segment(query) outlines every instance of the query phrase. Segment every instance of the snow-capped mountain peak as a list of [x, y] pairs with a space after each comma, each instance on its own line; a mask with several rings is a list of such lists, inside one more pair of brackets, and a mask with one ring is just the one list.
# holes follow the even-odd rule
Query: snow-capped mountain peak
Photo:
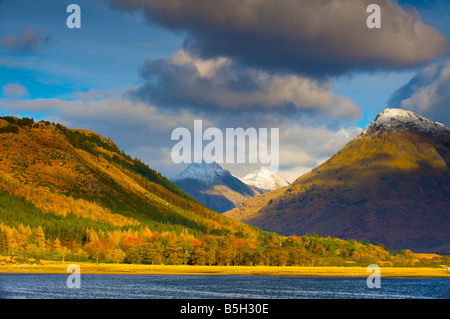
[[254, 186], [261, 190], [265, 191], [269, 191], [274, 190], [281, 187], [289, 185], [290, 184], [280, 177], [280, 176], [265, 169], [261, 169], [253, 172], [245, 176], [240, 180], [249, 185]]
[[203, 162], [201, 163], [192, 163], [182, 172], [170, 180], [180, 188], [206, 206], [220, 213], [227, 211], [239, 205], [248, 198], [260, 194], [260, 192], [233, 175], [227, 170], [222, 168], [219, 164]]
[[402, 109], [394, 108], [387, 108], [377, 115], [376, 117], [360, 135], [364, 135], [369, 132], [382, 129], [389, 130], [396, 130], [403, 131], [409, 129], [413, 129], [427, 133], [438, 134], [443, 131], [449, 131], [449, 129], [443, 124], [431, 121], [426, 118], [419, 115], [414, 112]]
[[210, 184], [224, 176], [231, 174], [226, 170], [224, 170], [221, 166], [214, 162], [209, 163], [204, 161], [201, 163], [192, 163], [183, 171], [179, 174], [172, 178], [171, 177], [171, 181], [176, 182], [177, 180], [190, 179], [200, 180], [206, 183], [206, 184]]

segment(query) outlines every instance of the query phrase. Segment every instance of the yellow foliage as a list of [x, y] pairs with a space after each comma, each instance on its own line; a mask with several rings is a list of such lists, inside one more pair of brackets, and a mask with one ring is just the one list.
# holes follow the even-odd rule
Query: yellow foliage
[[67, 216], [69, 214], [73, 214], [78, 217], [88, 219], [99, 222], [104, 222], [116, 226], [126, 226], [139, 225], [139, 222], [131, 218], [128, 218], [121, 215], [112, 213], [109, 209], [83, 199], [76, 199], [62, 194], [50, 192], [49, 190], [41, 187], [34, 187], [20, 182], [9, 174], [0, 172], [0, 189], [12, 195], [20, 197], [32, 203], [46, 213], [53, 213], [57, 215]]

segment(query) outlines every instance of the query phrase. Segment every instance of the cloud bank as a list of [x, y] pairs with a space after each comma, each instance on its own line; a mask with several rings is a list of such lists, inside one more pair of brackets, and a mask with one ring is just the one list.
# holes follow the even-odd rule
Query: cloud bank
[[206, 60], [195, 58], [182, 50], [169, 59], [164, 58], [148, 59], [140, 72], [143, 83], [138, 89], [129, 93], [150, 104], [173, 108], [187, 108], [197, 112], [220, 113], [230, 112], [235, 113], [262, 112], [278, 116], [289, 116], [297, 112], [326, 120], [354, 119], [359, 117], [361, 110], [348, 98], [332, 92], [331, 81], [319, 81], [295, 75], [274, 75], [257, 69], [243, 68], [235, 64], [230, 59], [222, 57]]
[[399, 69], [418, 65], [435, 58], [449, 48], [449, 40], [433, 27], [422, 22], [418, 13], [413, 8], [406, 11], [394, 0], [377, 0], [382, 10], [382, 29], [367, 29], [366, 20], [369, 15], [366, 10], [372, 0], [348, 0], [344, 1], [324, 0], [319, 1], [301, 0], [285, 0], [281, 1], [265, 0], [233, 0], [221, 1], [199, 0], [108, 0], [115, 9], [131, 12], [142, 11], [149, 23], [161, 25], [171, 30], [185, 32], [184, 49], [191, 54], [206, 59], [221, 57], [228, 57], [246, 66], [279, 72], [293, 72], [318, 77], [338, 75], [355, 71], [368, 71], [382, 69]]

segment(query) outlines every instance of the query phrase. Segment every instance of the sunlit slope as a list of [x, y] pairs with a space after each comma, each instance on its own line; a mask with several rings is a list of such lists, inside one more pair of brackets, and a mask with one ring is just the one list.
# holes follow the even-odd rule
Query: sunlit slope
[[445, 126], [436, 131], [419, 130], [414, 123], [400, 126], [380, 124], [376, 122], [367, 129], [326, 162], [310, 172], [300, 177], [288, 188], [253, 198], [226, 214], [259, 227], [287, 235], [301, 235], [315, 231], [320, 236], [334, 236], [340, 238], [366, 239], [385, 244], [389, 248], [411, 249], [415, 251], [434, 251], [440, 253], [449, 253], [448, 246], [450, 239], [450, 132]]
[[153, 230], [166, 231], [188, 228], [194, 234], [211, 233], [218, 234], [242, 232], [256, 237], [255, 230], [206, 208], [165, 178], [137, 159], [133, 159], [118, 148], [111, 140], [89, 131], [74, 130], [47, 122], [36, 123], [5, 116], [0, 122], [0, 190], [3, 195], [13, 196], [30, 203], [36, 208], [50, 216], [77, 217], [88, 223], [94, 222], [114, 227], [139, 227], [150, 226]]

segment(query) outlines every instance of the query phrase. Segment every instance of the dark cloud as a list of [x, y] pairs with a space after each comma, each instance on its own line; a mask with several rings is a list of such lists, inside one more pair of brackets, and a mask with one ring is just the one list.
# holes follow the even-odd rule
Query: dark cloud
[[4, 46], [14, 53], [35, 53], [39, 52], [42, 48], [52, 40], [50, 36], [46, 36], [42, 34], [41, 30], [32, 28], [26, 25], [21, 27], [20, 32], [16, 35], [6, 35], [0, 39], [0, 46]]
[[406, 11], [393, 0], [377, 0], [382, 9], [382, 29], [367, 29], [366, 22], [368, 15], [365, 10], [372, 0], [350, 0], [346, 1], [324, 0], [319, 1], [301, 0], [285, 0], [281, 1], [265, 0], [230, 0], [226, 1], [192, 0], [108, 0], [114, 8], [131, 12], [142, 10], [150, 23], [155, 23], [176, 31], [183, 31], [187, 34], [183, 49], [204, 59], [225, 56], [245, 65], [266, 70], [292, 72], [318, 76], [337, 75], [352, 71], [367, 71], [379, 69], [397, 69], [418, 65], [436, 57], [448, 48], [450, 41], [436, 29], [423, 23], [415, 10], [410, 9]]
[[450, 57], [437, 62], [433, 63], [422, 70], [403, 87], [393, 94], [390, 103], [393, 107], [398, 107], [414, 111], [434, 121], [440, 122], [450, 127], [450, 76]]
[[297, 113], [326, 121], [331, 120], [354, 119], [361, 115], [361, 110], [350, 99], [331, 92], [331, 81], [320, 81], [295, 75], [275, 75], [259, 70], [237, 65], [227, 58], [220, 58], [204, 60], [193, 57], [181, 50], [170, 59], [160, 58], [147, 60], [141, 71], [143, 83], [139, 88], [128, 93], [151, 105], [163, 106], [169, 108], [185, 108], [200, 112], [216, 114], [231, 113], [237, 114], [250, 113], [269, 113], [271, 117], [290, 116]]

